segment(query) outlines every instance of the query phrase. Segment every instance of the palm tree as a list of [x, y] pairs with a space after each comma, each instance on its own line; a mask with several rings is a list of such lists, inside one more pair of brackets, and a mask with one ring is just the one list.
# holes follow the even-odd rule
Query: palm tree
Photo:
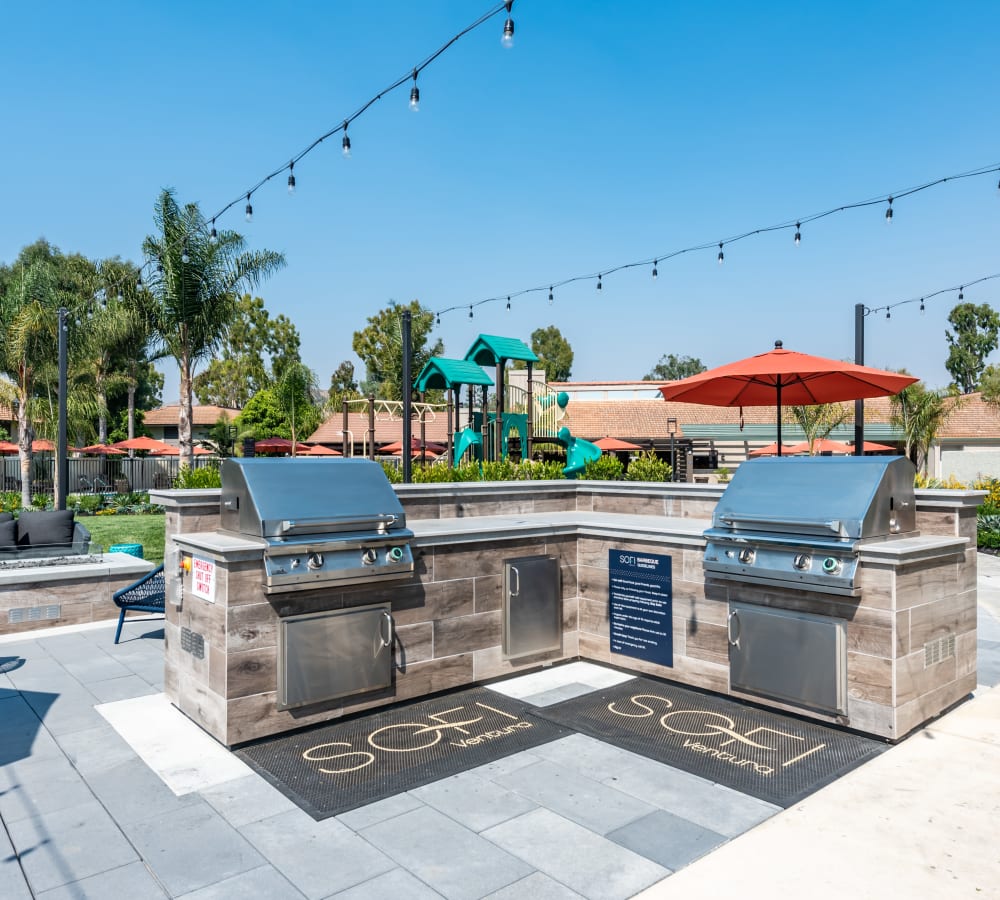
[[788, 419], [791, 423], [798, 424], [802, 429], [809, 446], [809, 454], [812, 455], [815, 442], [826, 438], [834, 428], [843, 423], [848, 417], [848, 409], [841, 404], [818, 404], [806, 406], [793, 406], [788, 408]]
[[318, 417], [313, 399], [317, 386], [315, 374], [304, 364], [299, 361], [289, 361], [284, 367], [274, 389], [279, 403], [287, 415], [290, 426], [292, 445], [292, 455], [296, 456], [297, 433], [305, 415], [307, 421], [314, 426]]
[[927, 475], [928, 454], [938, 432], [950, 416], [961, 404], [961, 398], [951, 397], [945, 390], [928, 390], [922, 382], [916, 382], [890, 398], [891, 410], [891, 423], [903, 431], [905, 455]]
[[179, 207], [171, 190], [163, 190], [155, 205], [154, 220], [159, 234], [145, 238], [143, 251], [157, 265], [149, 280], [149, 290], [157, 302], [157, 334], [168, 354], [178, 362], [180, 376], [179, 442], [182, 465], [193, 466], [192, 417], [192, 376], [197, 365], [212, 356], [223, 340], [234, 314], [239, 296], [284, 265], [284, 255], [273, 251], [246, 251], [244, 238], [234, 231], [222, 231], [215, 237], [206, 231], [206, 223], [196, 204]]

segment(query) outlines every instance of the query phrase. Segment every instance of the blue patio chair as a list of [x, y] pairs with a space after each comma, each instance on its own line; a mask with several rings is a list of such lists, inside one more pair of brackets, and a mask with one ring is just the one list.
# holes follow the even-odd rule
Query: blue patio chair
[[165, 590], [164, 567], [162, 564], [131, 585], [114, 592], [112, 600], [121, 610], [115, 636], [114, 643], [118, 644], [126, 613], [131, 610], [152, 613], [165, 614]]

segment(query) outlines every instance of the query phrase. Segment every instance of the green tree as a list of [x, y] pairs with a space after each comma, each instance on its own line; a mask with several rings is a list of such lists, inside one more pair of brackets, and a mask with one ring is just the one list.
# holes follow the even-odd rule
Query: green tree
[[1000, 315], [988, 304], [977, 305], [967, 302], [956, 305], [949, 314], [948, 319], [955, 332], [945, 331], [949, 347], [949, 353], [945, 365], [961, 393], [966, 394], [976, 390], [986, 364], [986, 358], [997, 348], [1000, 329]]
[[259, 390], [275, 383], [286, 364], [299, 362], [300, 338], [295, 326], [283, 314], [271, 319], [262, 298], [244, 294], [237, 302], [235, 314], [220, 352], [194, 380], [193, 388], [200, 402], [239, 409]]
[[244, 237], [233, 231], [220, 231], [215, 238], [206, 230], [206, 223], [196, 204], [179, 207], [172, 190], [163, 190], [155, 203], [154, 217], [157, 233], [146, 237], [143, 246], [144, 254], [158, 264], [149, 278], [149, 290], [158, 302], [157, 332], [168, 354], [176, 360], [180, 374], [179, 442], [182, 465], [193, 467], [192, 421], [193, 375], [198, 364], [211, 358], [221, 345], [238, 308], [238, 299], [245, 289], [254, 287], [285, 264], [283, 254], [268, 250], [246, 251]]
[[439, 338], [429, 347], [428, 342], [435, 315], [415, 300], [405, 306], [390, 300], [388, 306], [367, 319], [367, 326], [353, 335], [352, 347], [366, 367], [366, 379], [363, 389], [381, 399], [401, 400], [403, 395], [402, 382], [402, 314], [406, 309], [411, 312], [411, 369], [414, 379], [429, 359], [444, 352], [444, 345]]
[[905, 455], [926, 475], [929, 450], [947, 419], [961, 404], [961, 398], [949, 396], [948, 391], [927, 389], [923, 382], [915, 382], [890, 398], [892, 424], [903, 431]]
[[700, 359], [688, 356], [678, 356], [674, 354], [663, 355], [651, 371], [644, 376], [642, 380], [663, 380], [668, 381], [679, 380], [706, 371], [706, 368]]
[[809, 446], [809, 454], [813, 455], [815, 441], [827, 438], [834, 428], [844, 423], [849, 417], [851, 413], [848, 407], [841, 404], [820, 404], [816, 405], [794, 406], [785, 408], [784, 417], [789, 423], [799, 425], [802, 429]]
[[560, 382], [565, 381], [570, 377], [574, 358], [574, 354], [570, 344], [563, 336], [557, 326], [551, 325], [547, 327], [537, 329], [531, 333], [531, 349], [539, 357], [538, 368], [544, 370], [548, 381]]
[[316, 383], [316, 376], [305, 364], [288, 362], [274, 386], [274, 393], [286, 417], [290, 438], [293, 442], [292, 455], [296, 455], [296, 445], [303, 433], [310, 433], [317, 428], [321, 420], [321, 415], [315, 401]]
[[345, 360], [339, 364], [336, 370], [332, 373], [326, 406], [327, 414], [334, 414], [342, 410], [343, 401], [361, 398], [358, 384], [355, 379], [355, 371], [353, 363]]

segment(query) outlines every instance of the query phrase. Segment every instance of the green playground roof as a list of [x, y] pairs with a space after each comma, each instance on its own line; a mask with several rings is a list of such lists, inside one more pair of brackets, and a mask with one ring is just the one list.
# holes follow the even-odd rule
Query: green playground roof
[[422, 369], [415, 382], [415, 388], [420, 391], [431, 389], [449, 389], [462, 385], [482, 385], [491, 386], [495, 383], [479, 366], [472, 361], [434, 357]]
[[525, 343], [518, 339], [491, 335], [480, 334], [464, 358], [479, 365], [497, 365], [501, 359], [510, 360], [537, 362], [539, 358]]

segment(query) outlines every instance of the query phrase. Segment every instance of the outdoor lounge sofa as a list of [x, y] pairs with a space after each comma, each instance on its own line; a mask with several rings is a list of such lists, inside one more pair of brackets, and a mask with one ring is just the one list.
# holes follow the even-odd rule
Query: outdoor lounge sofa
[[27, 559], [74, 555], [84, 555], [89, 552], [91, 535], [88, 530], [75, 520], [73, 510], [56, 510], [44, 511], [22, 510], [16, 519], [8, 512], [0, 513], [0, 560], [11, 559]]

